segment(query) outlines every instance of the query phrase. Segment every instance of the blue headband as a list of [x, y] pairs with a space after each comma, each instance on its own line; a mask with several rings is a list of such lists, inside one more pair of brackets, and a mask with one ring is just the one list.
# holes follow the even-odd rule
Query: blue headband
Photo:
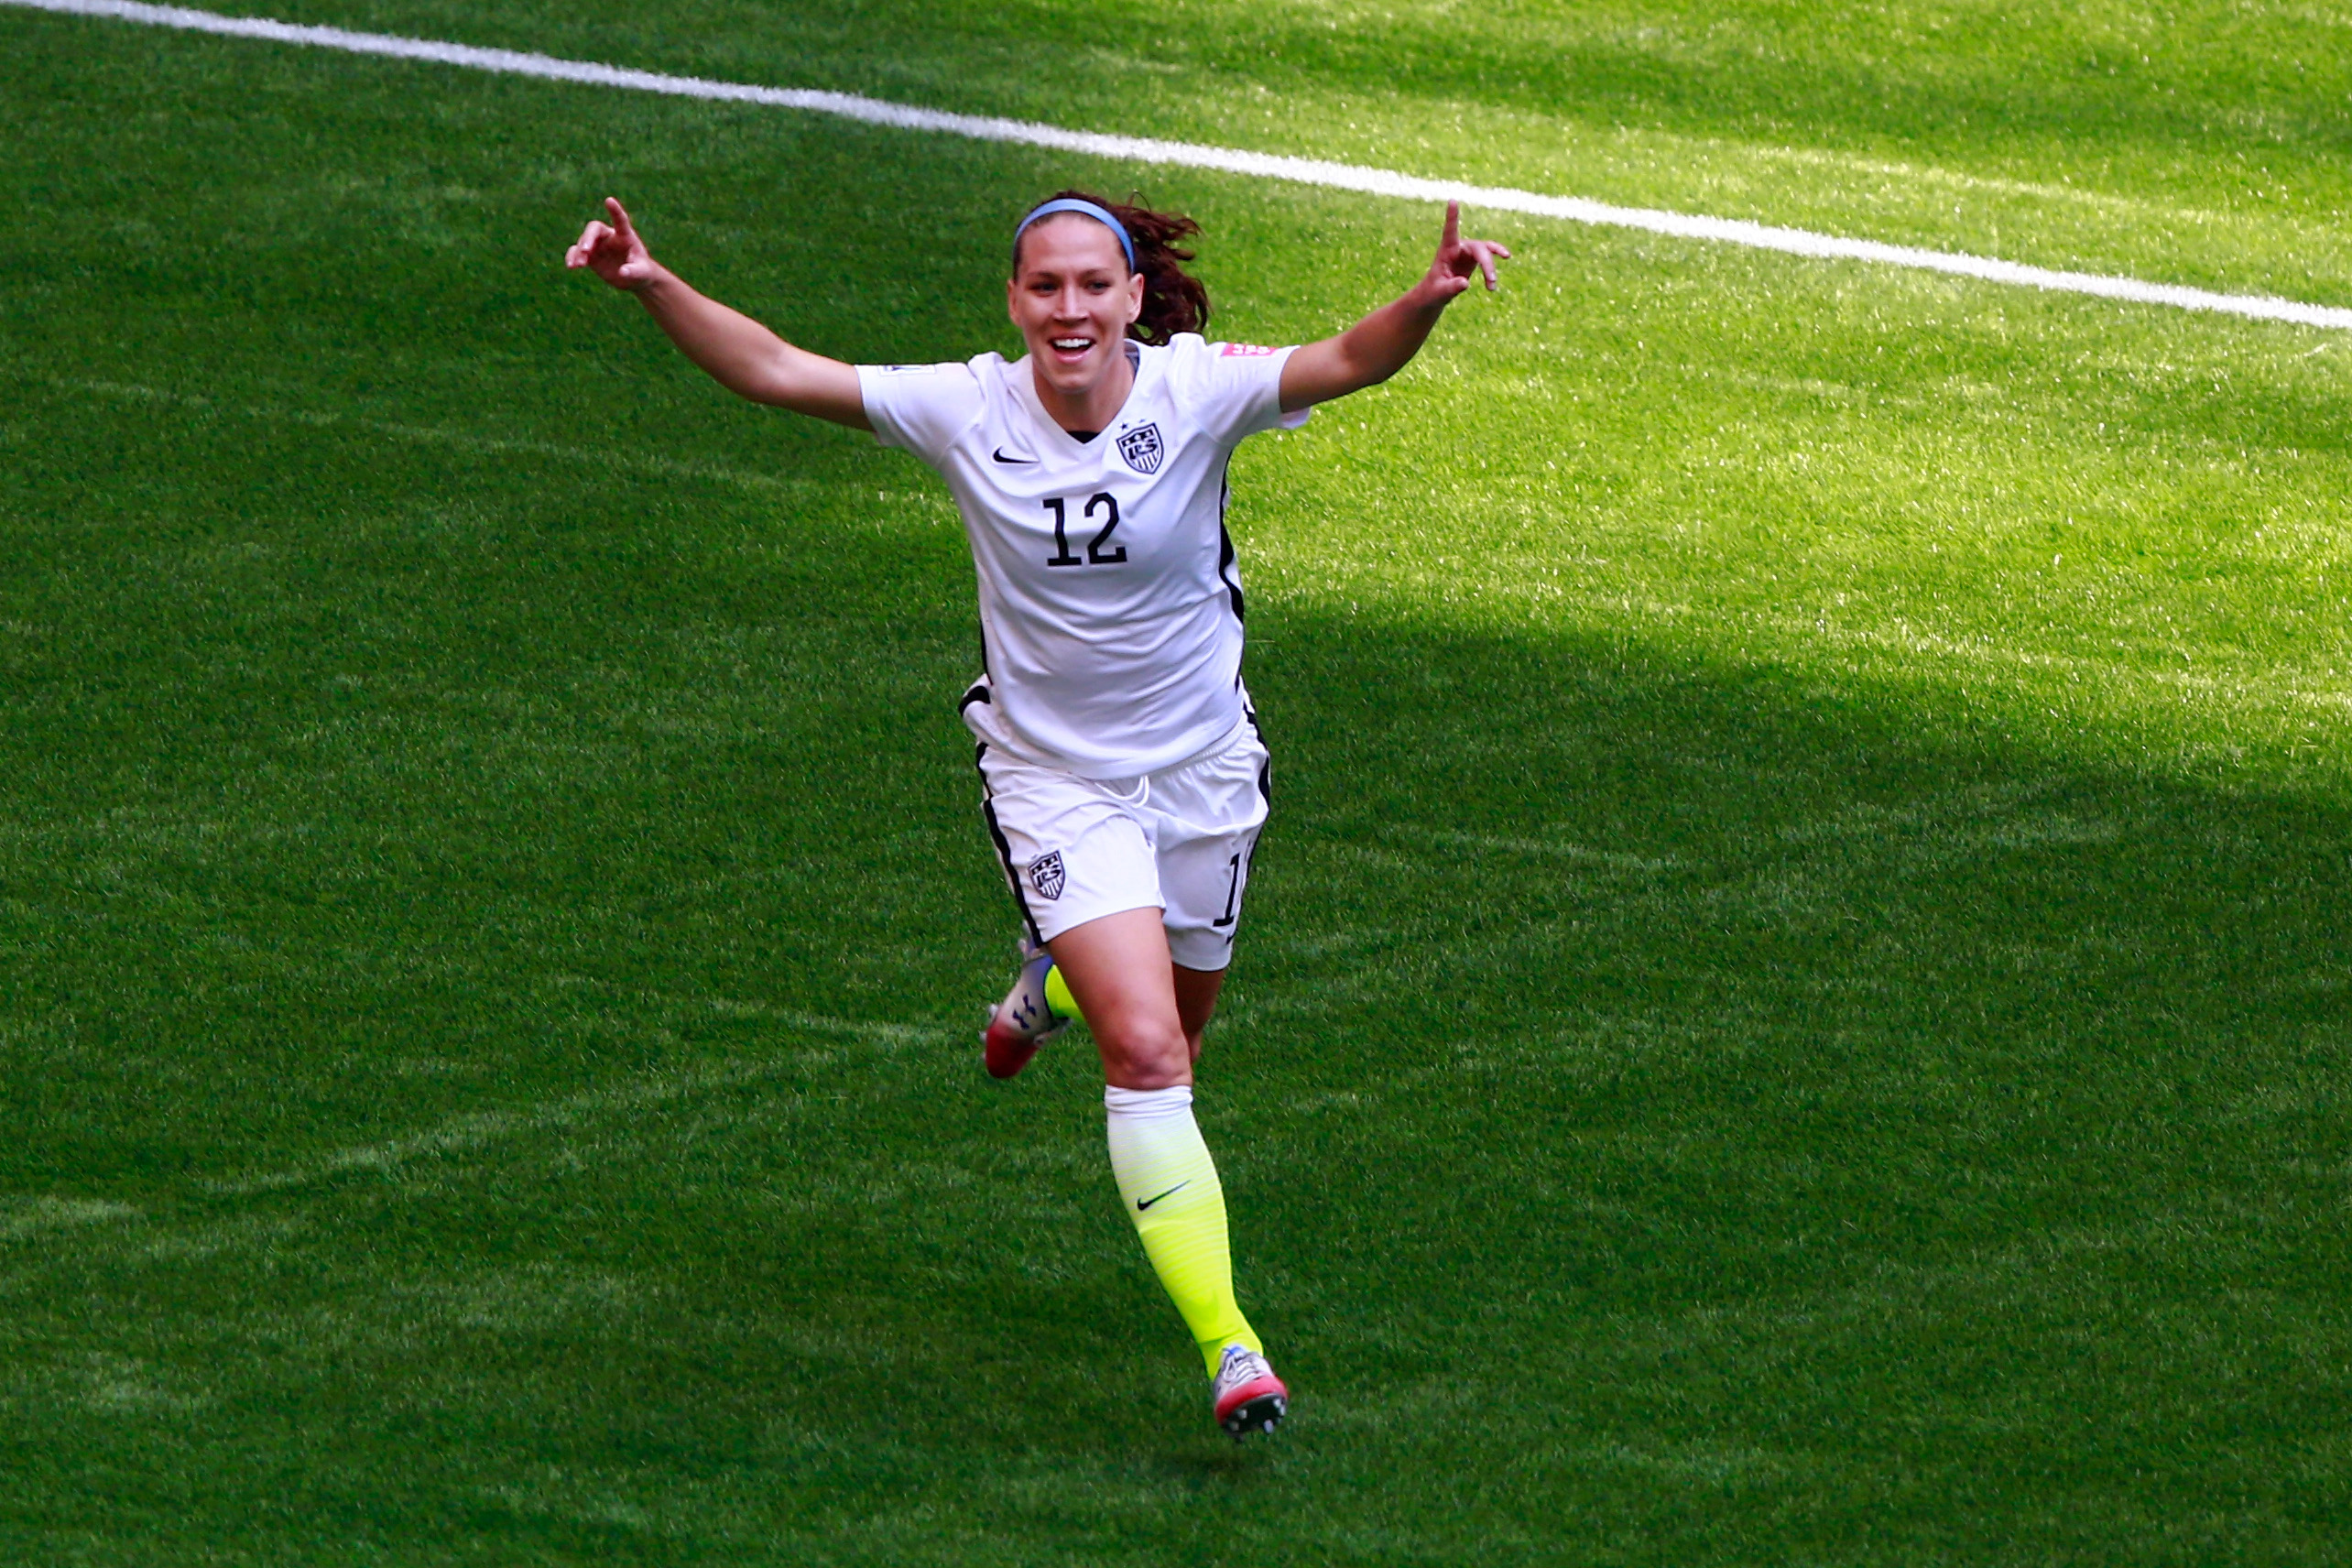
[[1013, 244], [1016, 269], [1021, 237], [1029, 227], [1045, 217], [1066, 212], [1085, 215], [1105, 225], [1117, 239], [1125, 255], [1130, 272], [1138, 271], [1134, 245], [1125, 225], [1108, 210], [1093, 202], [1077, 199], [1060, 199], [1048, 201], [1032, 210], [1017, 227]]

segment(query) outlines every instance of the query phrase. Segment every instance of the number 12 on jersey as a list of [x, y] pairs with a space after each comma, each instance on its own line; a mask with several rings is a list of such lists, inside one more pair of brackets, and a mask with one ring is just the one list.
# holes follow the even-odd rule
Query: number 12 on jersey
[[1083, 513], [1090, 522], [1100, 510], [1107, 514], [1100, 528], [1088, 542], [1083, 558], [1073, 553], [1067, 538], [1066, 500], [1059, 497], [1045, 499], [1041, 504], [1052, 516], [1056, 551], [1045, 563], [1050, 567], [1114, 564], [1127, 561], [1128, 553], [1123, 544], [1114, 549], [1105, 549], [1121, 519], [1116, 497], [1107, 493], [1096, 493], [1087, 500]]

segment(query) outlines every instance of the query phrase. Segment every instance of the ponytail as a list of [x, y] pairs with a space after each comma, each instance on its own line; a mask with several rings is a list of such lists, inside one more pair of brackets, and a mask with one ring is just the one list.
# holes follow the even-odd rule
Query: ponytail
[[1201, 232], [1197, 223], [1186, 216], [1110, 201], [1080, 190], [1056, 191], [1048, 201], [1074, 200], [1089, 201], [1113, 213], [1126, 228], [1135, 252], [1134, 269], [1145, 278], [1140, 317], [1127, 328], [1129, 336], [1148, 344], [1163, 345], [1178, 333], [1203, 332], [1211, 311], [1205, 286], [1182, 268], [1196, 254], [1178, 243]]

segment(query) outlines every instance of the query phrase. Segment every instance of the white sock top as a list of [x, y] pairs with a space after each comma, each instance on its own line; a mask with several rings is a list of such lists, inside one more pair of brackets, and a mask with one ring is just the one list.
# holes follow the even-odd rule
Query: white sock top
[[1105, 1102], [1108, 1114], [1138, 1119], [1189, 1115], [1193, 1102], [1193, 1091], [1191, 1085], [1181, 1084], [1153, 1090], [1131, 1090], [1105, 1084]]

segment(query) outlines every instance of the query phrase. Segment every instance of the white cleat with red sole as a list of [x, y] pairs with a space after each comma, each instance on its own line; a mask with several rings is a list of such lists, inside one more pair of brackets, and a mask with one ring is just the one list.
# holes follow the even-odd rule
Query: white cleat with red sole
[[1055, 1011], [1046, 996], [1046, 980], [1053, 964], [1051, 954], [1024, 940], [1020, 948], [1022, 965], [1013, 988], [995, 1010], [983, 1035], [985, 1065], [990, 1076], [1002, 1080], [1015, 1076], [1028, 1064], [1039, 1047], [1064, 1030], [1072, 1020]]
[[1251, 1432], [1272, 1433], [1287, 1413], [1289, 1389], [1274, 1373], [1263, 1355], [1237, 1344], [1226, 1345], [1212, 1387], [1216, 1424], [1238, 1442]]

